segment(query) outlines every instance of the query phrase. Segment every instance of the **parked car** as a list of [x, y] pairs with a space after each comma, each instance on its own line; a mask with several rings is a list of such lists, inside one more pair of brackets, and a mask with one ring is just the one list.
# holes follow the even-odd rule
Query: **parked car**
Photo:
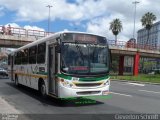
[[8, 76], [8, 74], [7, 70], [6, 70], [2, 68], [0, 68], [0, 76]]

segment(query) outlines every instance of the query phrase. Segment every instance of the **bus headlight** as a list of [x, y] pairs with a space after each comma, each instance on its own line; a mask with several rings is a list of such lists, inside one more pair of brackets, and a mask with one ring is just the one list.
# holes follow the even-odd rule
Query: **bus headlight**
[[104, 82], [103, 85], [105, 86], [110, 84], [110, 81], [108, 80]]
[[60, 80], [60, 81], [63, 86], [68, 87], [73, 87], [75, 85], [73, 83], [63, 79]]

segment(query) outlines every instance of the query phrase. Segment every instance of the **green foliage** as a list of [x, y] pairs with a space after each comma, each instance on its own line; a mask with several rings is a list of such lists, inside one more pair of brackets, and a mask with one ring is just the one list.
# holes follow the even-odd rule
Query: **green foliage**
[[114, 56], [116, 55], [112, 56], [112, 69], [114, 73], [118, 71], [119, 61], [119, 56]]
[[118, 80], [124, 80], [133, 81], [146, 82], [156, 83], [160, 83], [160, 74], [155, 75], [141, 74], [137, 76], [111, 76], [111, 79], [115, 79], [116, 78]]
[[115, 36], [118, 35], [119, 31], [120, 33], [122, 29], [122, 24], [120, 20], [116, 18], [116, 19], [113, 20], [110, 24], [110, 28], [108, 29], [112, 30], [112, 31]]
[[115, 46], [117, 43], [117, 36], [119, 33], [120, 31], [121, 33], [122, 28], [122, 24], [120, 20], [116, 18], [117, 19], [114, 19], [110, 24], [110, 28], [108, 29], [113, 31], [112, 32], [115, 36]]
[[154, 22], [156, 20], [156, 16], [152, 13], [151, 12], [147, 12], [147, 13], [143, 15], [141, 19], [142, 25], [143, 27], [144, 25], [146, 29], [149, 30], [150, 30], [153, 24], [153, 20]]
[[143, 15], [141, 19], [142, 25], [142, 26], [146, 26], [145, 27], [148, 31], [147, 39], [146, 44], [148, 44], [149, 36], [149, 32], [153, 24], [153, 20], [154, 22], [156, 20], [156, 16], [152, 13], [151, 12], [147, 12], [147, 13]]

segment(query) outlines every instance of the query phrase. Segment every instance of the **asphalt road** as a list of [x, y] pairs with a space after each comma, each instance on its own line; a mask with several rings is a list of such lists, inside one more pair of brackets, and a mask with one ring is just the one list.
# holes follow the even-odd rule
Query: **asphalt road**
[[131, 114], [135, 113], [140, 114], [154, 114], [160, 114], [160, 86], [158, 85], [142, 84], [138, 84], [126, 82], [111, 81], [110, 95], [107, 97], [101, 97], [81, 99], [76, 100], [64, 101], [59, 102], [58, 100], [49, 97], [46, 99], [42, 99], [38, 93], [38, 92], [32, 89], [26, 87], [20, 86], [22, 87], [17, 87], [8, 79], [0, 79], [0, 96], [3, 98], [11, 105], [19, 111], [24, 114], [64, 114], [70, 114], [74, 115], [79, 114], [93, 114], [91, 115], [100, 114], [119, 114], [123, 113], [127, 114], [131, 113]]

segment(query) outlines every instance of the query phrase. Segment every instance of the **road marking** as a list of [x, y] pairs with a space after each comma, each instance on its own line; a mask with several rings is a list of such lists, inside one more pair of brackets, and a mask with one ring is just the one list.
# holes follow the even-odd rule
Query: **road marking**
[[152, 93], [155, 93], [160, 94], [160, 92], [153, 91], [143, 90], [138, 90], [140, 91]]
[[130, 97], [132, 97], [132, 95], [130, 95], [119, 93], [115, 92], [111, 92], [109, 93], [120, 95]]
[[127, 84], [140, 86], [145, 86], [145, 84], [133, 83], [127, 83]]

